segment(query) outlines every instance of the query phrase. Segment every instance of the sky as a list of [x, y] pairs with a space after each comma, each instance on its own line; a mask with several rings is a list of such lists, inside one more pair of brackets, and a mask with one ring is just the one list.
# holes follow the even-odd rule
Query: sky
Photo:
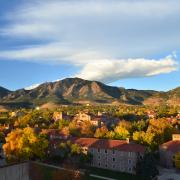
[[69, 77], [78, 77], [83, 79], [100, 81], [109, 85], [128, 88], [143, 89], [151, 89], [165, 91], [172, 89], [180, 85], [180, 73], [179, 69], [180, 59], [180, 0], [110, 0], [27, 0], [0, 0], [0, 85], [11, 90], [36, 87], [40, 83], [58, 80]]

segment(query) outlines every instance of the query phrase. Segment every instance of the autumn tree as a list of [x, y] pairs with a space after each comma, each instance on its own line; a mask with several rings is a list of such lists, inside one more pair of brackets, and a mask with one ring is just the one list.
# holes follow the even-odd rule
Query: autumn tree
[[97, 128], [95, 132], [94, 137], [99, 138], [105, 138], [108, 132], [108, 130], [106, 126], [102, 126], [101, 128]]
[[95, 130], [94, 124], [93, 126], [90, 121], [85, 121], [81, 123], [80, 130], [81, 134], [85, 137], [93, 137]]
[[69, 123], [69, 131], [71, 135], [79, 137], [81, 135], [80, 128], [77, 124], [76, 121], [73, 121]]
[[26, 127], [28, 128], [20, 129], [16, 129], [12, 131], [8, 134], [6, 138], [6, 142], [3, 146], [3, 149], [8, 160], [16, 161], [17, 160], [28, 160], [34, 158], [39, 158], [41, 159], [45, 157], [45, 151], [48, 146], [48, 142], [45, 138], [45, 137], [41, 135], [37, 135], [32, 128]]
[[133, 133], [133, 137], [132, 137], [134, 141], [135, 141], [140, 144], [142, 144], [148, 146], [151, 150], [155, 150], [156, 149], [158, 145], [156, 141], [154, 141], [155, 134], [151, 132], [146, 131], [148, 132], [141, 131], [137, 131]]

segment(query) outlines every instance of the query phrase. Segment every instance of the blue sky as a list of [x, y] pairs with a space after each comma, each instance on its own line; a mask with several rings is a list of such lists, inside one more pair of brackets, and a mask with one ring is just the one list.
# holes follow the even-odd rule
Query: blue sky
[[6, 0], [0, 0], [0, 86], [13, 90], [30, 86], [48, 81], [52, 81], [68, 77], [79, 77], [91, 80], [97, 80], [111, 85], [129, 88], [144, 89], [167, 90], [174, 88], [180, 85], [180, 73], [179, 69], [180, 57], [180, 2], [177, 0], [167, 0], [166, 3], [162, 0], [146, 0], [148, 1], [136, 0], [132, 1], [128, 0], [117, 1], [99, 0], [70, 0], [66, 1], [62, 0], [11, 0], [11, 2]]

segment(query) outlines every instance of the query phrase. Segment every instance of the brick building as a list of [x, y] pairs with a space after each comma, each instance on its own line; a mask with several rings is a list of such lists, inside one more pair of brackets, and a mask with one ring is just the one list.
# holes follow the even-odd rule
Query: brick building
[[[85, 153], [90, 152], [93, 156], [93, 160], [92, 158], [91, 166], [101, 168], [108, 169], [116, 171], [126, 172], [128, 173], [135, 174], [135, 169], [138, 158], [142, 158], [144, 154], [145, 150], [144, 146], [133, 143], [131, 143], [127, 140], [110, 140], [106, 139], [86, 138], [70, 138], [71, 142], [77, 144], [82, 147]], [[55, 141], [54, 140], [52, 146], [56, 148], [57, 147], [59, 142]]]

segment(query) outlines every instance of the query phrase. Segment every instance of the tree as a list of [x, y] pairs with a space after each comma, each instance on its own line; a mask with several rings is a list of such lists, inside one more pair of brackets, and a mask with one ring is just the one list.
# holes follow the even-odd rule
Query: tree
[[108, 132], [108, 130], [106, 126], [102, 126], [101, 128], [97, 128], [95, 133], [94, 136], [94, 137], [99, 138], [105, 138]]
[[179, 152], [177, 153], [176, 153], [174, 158], [175, 166], [176, 168], [180, 169], [180, 152]]
[[69, 125], [69, 121], [68, 120], [60, 119], [59, 122], [59, 128], [60, 130], [63, 129], [63, 128], [68, 126]]
[[106, 135], [107, 138], [110, 139], [115, 139], [116, 134], [115, 133], [114, 131], [108, 131]]
[[144, 138], [146, 134], [144, 131], [135, 131], [133, 134], [133, 140], [140, 144], [144, 144], [145, 142]]
[[140, 144], [142, 144], [148, 146], [151, 150], [155, 150], [158, 146], [157, 142], [155, 140], [155, 133], [153, 133], [149, 131], [143, 132], [145, 131], [137, 131], [133, 133], [133, 140]]
[[8, 160], [12, 161], [29, 160], [35, 158], [39, 158], [41, 159], [45, 157], [45, 151], [48, 146], [48, 142], [45, 138], [45, 137], [41, 135], [37, 135], [32, 128], [26, 127], [28, 128], [20, 129], [16, 129], [10, 132], [6, 138], [6, 142], [3, 146], [3, 149]]
[[153, 154], [149, 153], [146, 153], [142, 159], [139, 158], [136, 166], [136, 171], [137, 175], [140, 175], [143, 179], [144, 180], [150, 180], [155, 177], [159, 173], [156, 167], [156, 162], [154, 157]]
[[118, 139], [122, 139], [123, 140], [129, 137], [130, 133], [129, 132], [126, 128], [119, 126], [117, 126], [114, 130], [115, 134], [115, 138]]
[[70, 122], [69, 127], [69, 131], [71, 135], [79, 137], [81, 135], [80, 128], [80, 126], [79, 128], [75, 121], [71, 121], [73, 122]]
[[136, 131], [142, 131], [146, 129], [147, 129], [147, 123], [145, 121], [141, 120], [142, 121], [133, 122], [132, 124], [132, 128], [133, 132]]
[[60, 143], [59, 146], [59, 151], [58, 156], [62, 159], [68, 161], [72, 164], [74, 163], [76, 165], [82, 165], [82, 164], [90, 162], [92, 158], [92, 155], [90, 153], [83, 151], [82, 146], [81, 148], [78, 144], [74, 143], [70, 142], [72, 141], [68, 141], [65, 143]]
[[0, 132], [0, 142], [4, 142], [5, 140], [5, 136], [3, 132]]
[[86, 137], [93, 137], [95, 129], [94, 125], [92, 125], [90, 121], [85, 121], [81, 123], [81, 125], [80, 130], [82, 135]]

